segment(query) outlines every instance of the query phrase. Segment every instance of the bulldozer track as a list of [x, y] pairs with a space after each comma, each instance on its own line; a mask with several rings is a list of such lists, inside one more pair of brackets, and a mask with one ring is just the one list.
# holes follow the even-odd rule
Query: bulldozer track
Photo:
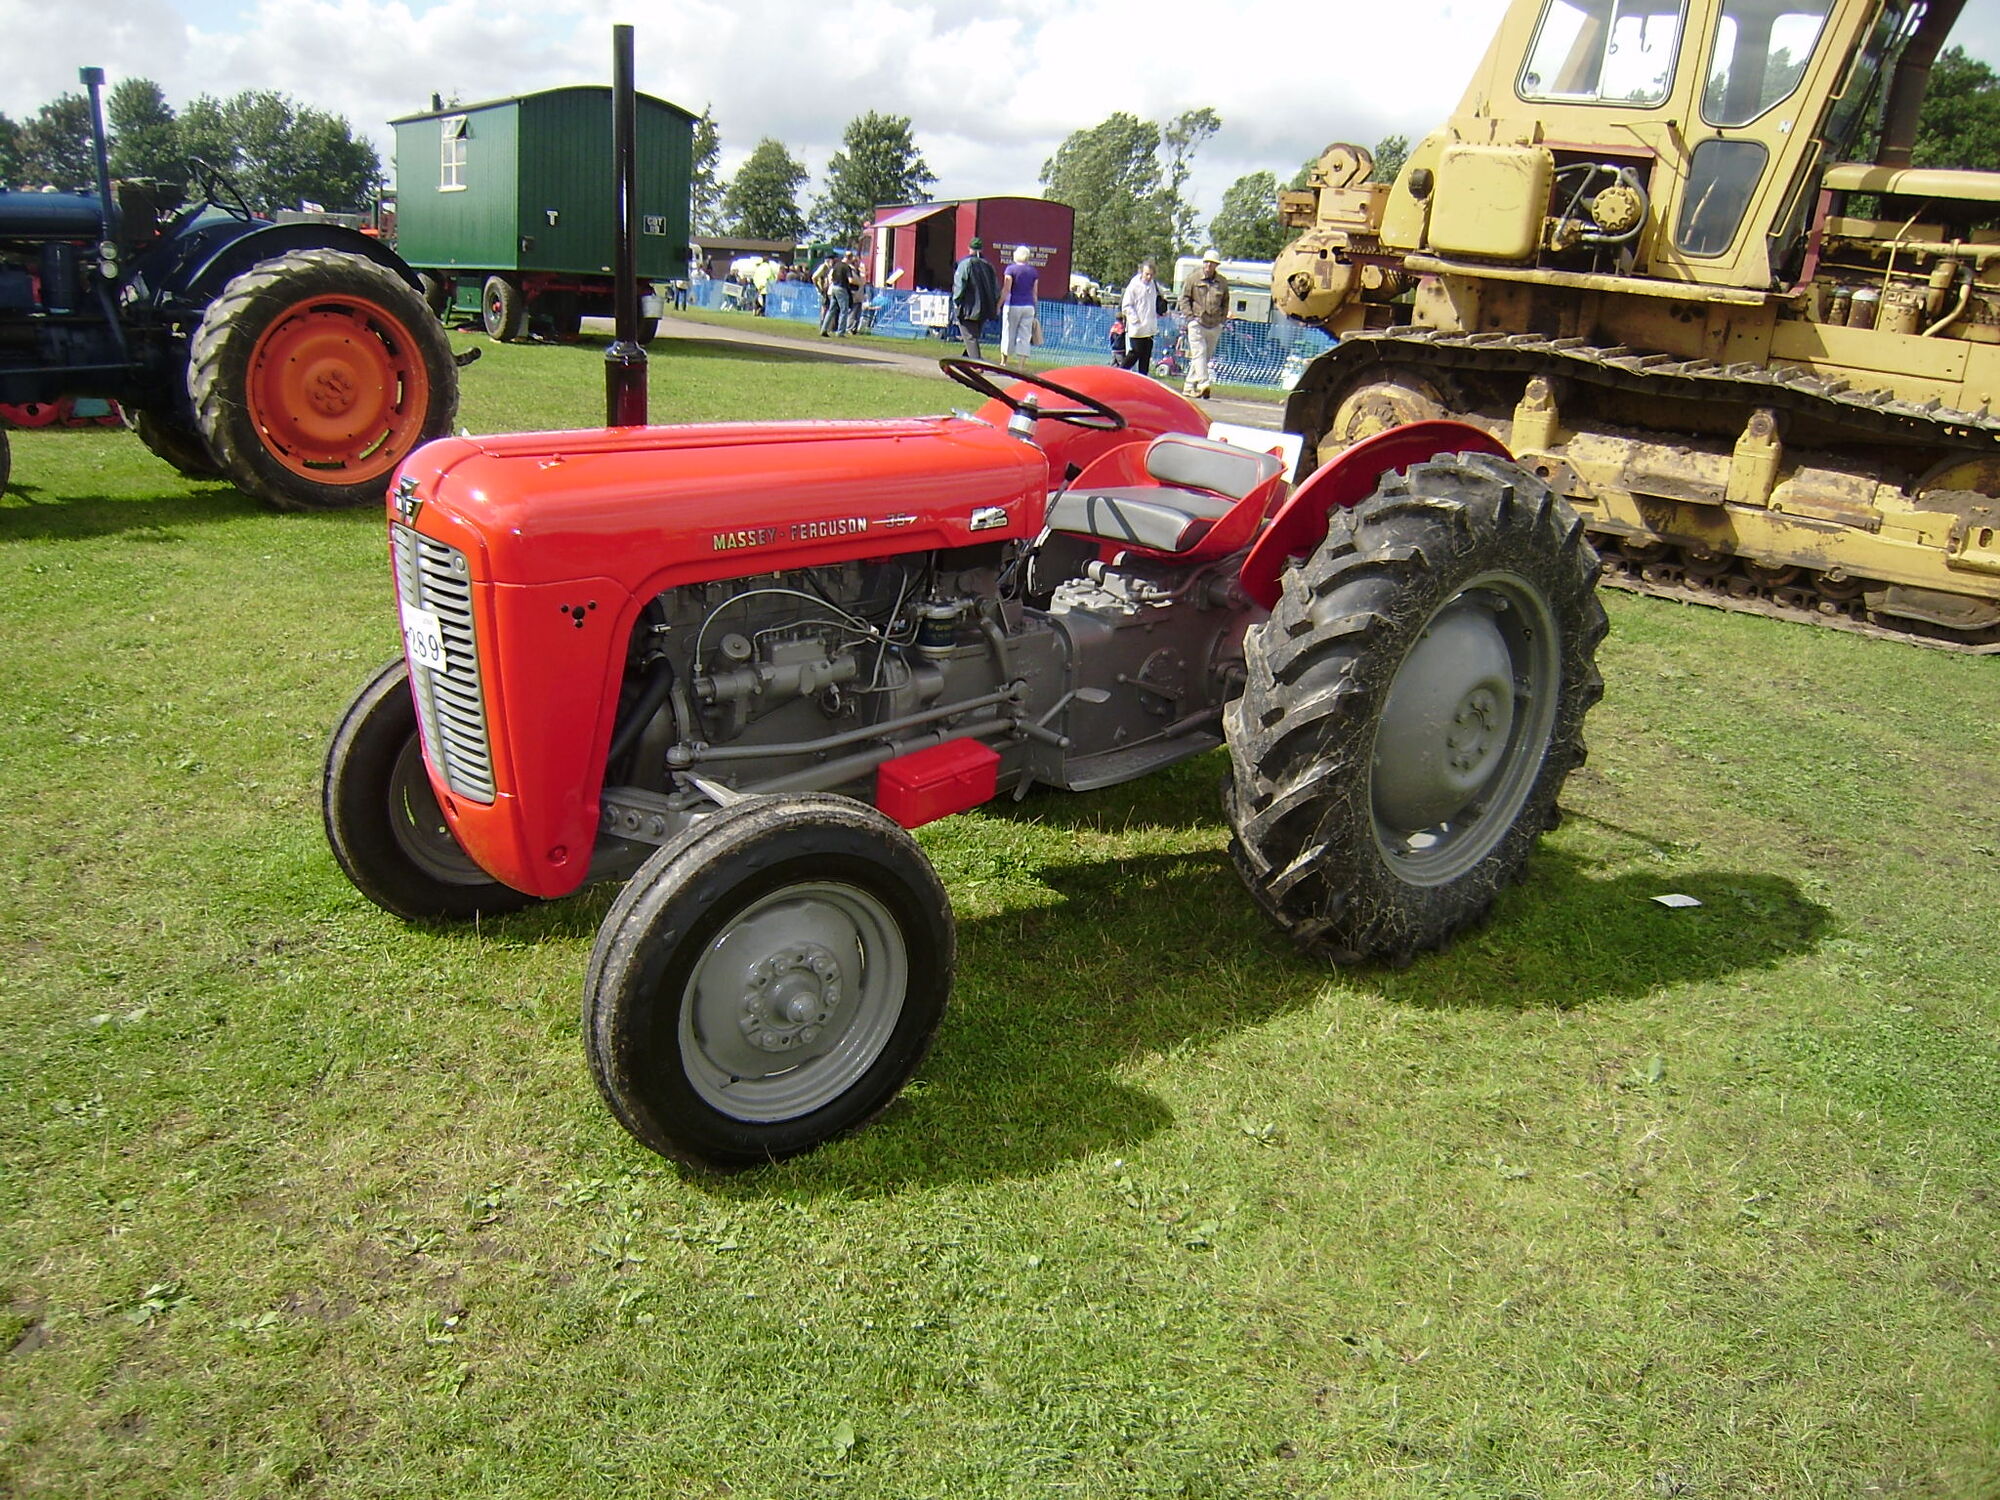
[[[1989, 409], [1966, 413], [1936, 401], [1913, 402], [1792, 367], [1683, 358], [1536, 334], [1466, 333], [1407, 327], [1356, 332], [1327, 356], [1335, 373], [1320, 389], [1336, 388], [1369, 366], [1394, 364], [1466, 374], [1556, 374], [1594, 386], [1656, 398], [1693, 398], [1805, 415], [1866, 441], [1975, 454], [2000, 448], [2000, 418]], [[1604, 558], [1603, 584], [1650, 596], [1824, 627], [1964, 654], [2000, 655], [2000, 635], [1991, 630], [1951, 633], [1910, 620], [1871, 614], [1855, 588], [1811, 574], [1773, 584], [1740, 558], [1702, 557], [1663, 542], [1649, 547], [1609, 532], [1592, 531]]]
[[1798, 368], [1750, 362], [1727, 363], [1590, 344], [1585, 340], [1532, 334], [1468, 333], [1416, 328], [1359, 331], [1344, 337], [1334, 356], [1342, 367], [1355, 368], [1366, 362], [1387, 362], [1405, 351], [1418, 363], [1479, 372], [1559, 373], [1639, 395], [1719, 399], [1810, 414], [1859, 434], [1972, 448], [2000, 447], [2000, 418], [1988, 408], [1974, 414], [1944, 406], [1941, 401], [1911, 402], [1884, 391], [1857, 389], [1844, 380], [1822, 377]]

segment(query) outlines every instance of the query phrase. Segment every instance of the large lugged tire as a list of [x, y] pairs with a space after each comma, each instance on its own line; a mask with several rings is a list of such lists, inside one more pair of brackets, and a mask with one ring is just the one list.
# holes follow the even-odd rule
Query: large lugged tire
[[801, 1153], [874, 1117], [896, 1096], [926, 1054], [951, 990], [956, 931], [946, 894], [916, 841], [881, 812], [845, 797], [813, 795], [749, 798], [705, 819], [653, 855], [622, 892], [602, 923], [585, 985], [584, 1028], [591, 1070], [615, 1116], [642, 1143], [663, 1155], [722, 1170], [740, 1169]]
[[142, 409], [131, 414], [131, 428], [145, 447], [184, 476], [197, 479], [213, 479], [222, 472], [199, 432], [177, 413]]
[[442, 328], [415, 292], [393, 271], [358, 255], [319, 248], [272, 257], [233, 278], [207, 311], [190, 345], [189, 388], [202, 435], [229, 480], [280, 510], [315, 510], [381, 503], [392, 469], [419, 444], [448, 433], [457, 408], [456, 369]]
[[329, 844], [344, 873], [362, 894], [386, 911], [410, 921], [463, 920], [520, 910], [538, 899], [491, 879], [457, 844], [438, 805], [422, 759], [416, 710], [405, 661], [401, 657], [382, 668], [359, 692], [339, 723], [329, 747], [322, 783], [323, 820]]
[[1259, 904], [1308, 952], [1333, 962], [1405, 962], [1480, 921], [1504, 886], [1521, 878], [1535, 840], [1558, 821], [1557, 800], [1568, 774], [1584, 760], [1583, 720], [1603, 690], [1593, 659], [1607, 624], [1594, 590], [1599, 567], [1576, 515], [1533, 474], [1490, 456], [1463, 453], [1387, 475], [1372, 498], [1336, 517], [1313, 557], [1288, 571], [1273, 615], [1248, 633], [1246, 689], [1224, 715], [1234, 770], [1225, 798], [1235, 863]]

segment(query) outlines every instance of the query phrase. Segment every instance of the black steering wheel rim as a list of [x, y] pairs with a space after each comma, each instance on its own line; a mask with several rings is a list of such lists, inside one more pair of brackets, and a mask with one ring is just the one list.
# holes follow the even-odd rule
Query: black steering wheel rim
[[256, 216], [232, 180], [219, 167], [201, 157], [189, 156], [187, 160], [190, 186], [194, 187], [205, 201], [245, 221], [254, 220]]
[[[1123, 431], [1128, 425], [1126, 418], [1108, 403], [1070, 388], [1037, 373], [1013, 370], [991, 362], [955, 357], [939, 360], [941, 370], [953, 381], [989, 399], [997, 400], [1016, 413], [1030, 410], [1036, 418], [1058, 421], [1089, 431]], [[1046, 408], [1011, 394], [993, 377], [1003, 377], [1007, 383], [1023, 383], [1043, 390], [1075, 404], [1072, 408]]]

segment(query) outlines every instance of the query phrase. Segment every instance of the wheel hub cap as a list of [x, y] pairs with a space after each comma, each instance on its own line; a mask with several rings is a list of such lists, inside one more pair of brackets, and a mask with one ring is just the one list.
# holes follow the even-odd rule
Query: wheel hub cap
[[742, 1014], [737, 1023], [747, 1041], [765, 1052], [781, 1053], [816, 1042], [842, 999], [842, 976], [834, 954], [819, 944], [806, 944], [764, 957], [751, 967], [742, 1000]]
[[1384, 828], [1406, 834], [1446, 823], [1468, 807], [1502, 762], [1516, 715], [1511, 656], [1490, 607], [1466, 602], [1439, 616], [1402, 665], [1388, 696], [1377, 737], [1372, 778], [1375, 815]]

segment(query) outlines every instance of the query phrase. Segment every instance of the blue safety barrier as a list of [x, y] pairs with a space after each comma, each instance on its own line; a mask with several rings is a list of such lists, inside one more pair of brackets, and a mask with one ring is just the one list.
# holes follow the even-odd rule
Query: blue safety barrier
[[[1283, 318], [1267, 323], [1234, 318], [1225, 324], [1211, 370], [1216, 383], [1289, 388], [1311, 360], [1333, 346], [1334, 339], [1322, 331]], [[1116, 308], [1044, 300], [1036, 305], [1044, 342], [1034, 350], [1037, 359], [1069, 364], [1109, 363], [1113, 357], [1109, 335]], [[939, 294], [872, 289], [863, 296], [858, 331], [894, 338], [941, 340], [956, 348], [960, 342], [955, 324], [942, 328], [922, 319], [937, 316]], [[817, 289], [808, 282], [773, 282], [766, 299], [765, 316], [817, 324], [822, 313]], [[1186, 340], [1177, 313], [1162, 316], [1154, 345], [1152, 373], [1165, 379], [1183, 375], [1186, 369]], [[709, 310], [751, 310], [756, 305], [753, 289], [724, 281], [710, 280], [692, 283], [688, 303]], [[989, 322], [981, 337], [989, 357], [998, 357], [998, 322]]]

